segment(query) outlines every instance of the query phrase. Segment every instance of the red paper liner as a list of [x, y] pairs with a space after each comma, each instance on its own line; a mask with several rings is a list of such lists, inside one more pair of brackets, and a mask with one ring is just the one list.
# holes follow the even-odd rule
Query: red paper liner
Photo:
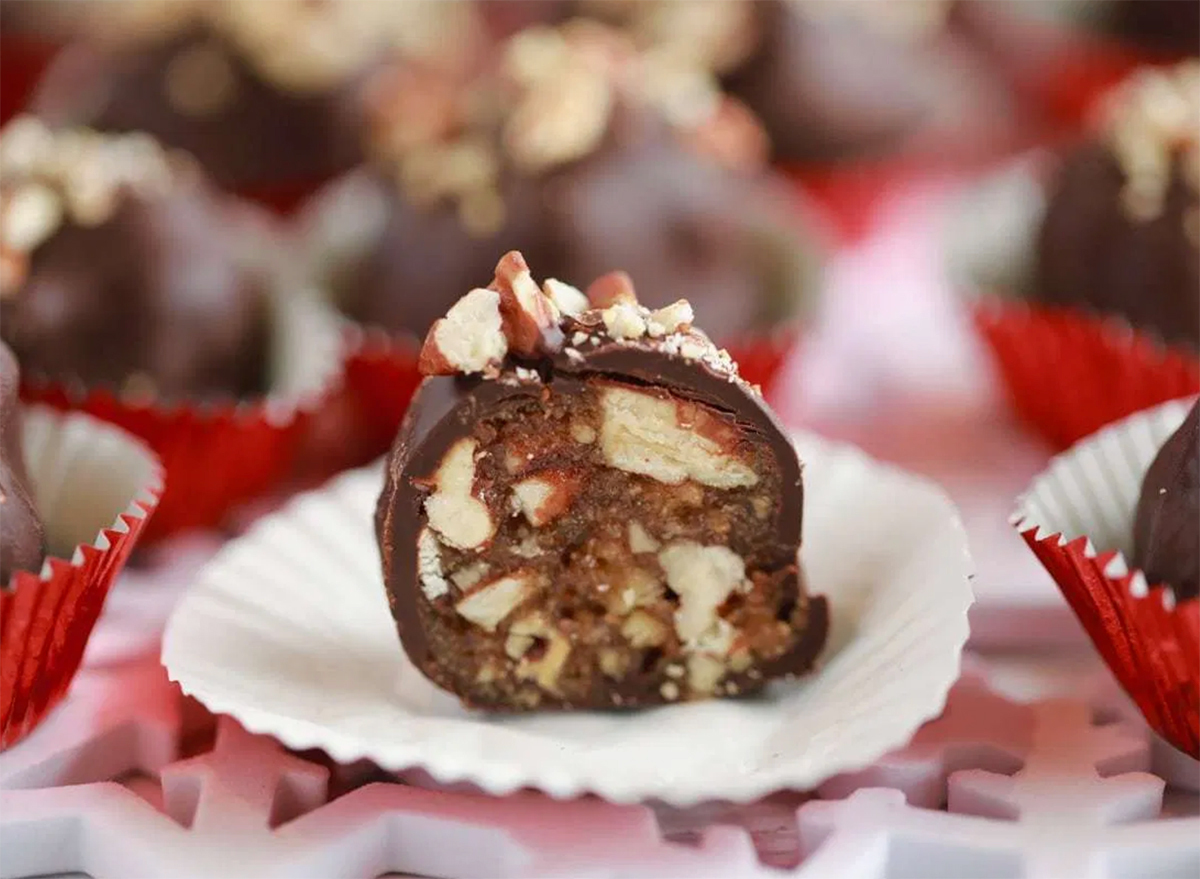
[[61, 385], [22, 380], [21, 396], [24, 401], [43, 403], [61, 410], [80, 411], [118, 426], [145, 442], [161, 459], [167, 475], [167, 489], [152, 523], [146, 528], [145, 541], [153, 541], [187, 529], [218, 525], [233, 508], [281, 486], [290, 474], [311, 411], [299, 411], [281, 420], [271, 416], [268, 401], [196, 407], [133, 404], [123, 401], [106, 388], [75, 393]]
[[806, 196], [813, 201], [828, 220], [838, 241], [852, 243], [863, 239], [870, 230], [877, 210], [889, 194], [899, 189], [919, 172], [918, 166], [910, 161], [897, 158], [889, 160], [865, 160], [842, 163], [784, 163], [778, 169]]
[[42, 74], [60, 47], [56, 42], [36, 39], [27, 36], [0, 36], [0, 124], [4, 123], [22, 111], [27, 105]]
[[1140, 574], [1133, 572], [1115, 578], [1106, 573], [1118, 553], [1089, 554], [1086, 536], [1064, 543], [1058, 534], [1040, 536], [1036, 527], [1024, 527], [1020, 534], [1055, 581], [1109, 668], [1153, 728], [1169, 742], [1195, 759], [1200, 757], [1200, 601], [1191, 599], [1174, 607], [1167, 589], [1157, 588], [1136, 598], [1131, 584]]
[[303, 452], [298, 467], [300, 481], [307, 484], [319, 482], [343, 470], [364, 465], [383, 455], [390, 449], [413, 394], [422, 378], [417, 369], [419, 349], [415, 341], [405, 336], [390, 334], [380, 329], [350, 325], [344, 335], [343, 383], [307, 426]]
[[[267, 393], [254, 399], [196, 403], [186, 401], [128, 400], [110, 388], [63, 384], [30, 374], [22, 375], [21, 394], [24, 401], [42, 403], [64, 410], [80, 411], [114, 424], [144, 441], [162, 460], [167, 476], [165, 493], [144, 540], [156, 540], [187, 529], [219, 526], [236, 507], [283, 487], [292, 476], [311, 418], [337, 390], [342, 368], [339, 329], [335, 317], [305, 292], [282, 282], [271, 287], [273, 322], [270, 356], [272, 369]], [[244, 240], [248, 249], [261, 245], [269, 253], [268, 245], [256, 236], [259, 227], [250, 225]]]
[[1013, 72], [1015, 84], [1019, 92], [1027, 95], [1041, 106], [1055, 123], [1073, 131], [1084, 125], [1097, 99], [1117, 85], [1139, 67], [1147, 64], [1166, 63], [1169, 59], [1157, 54], [1124, 46], [1114, 41], [1093, 37], [1077, 37], [1071, 40], [1065, 40], [1053, 60], [1050, 75], [1033, 76], [1030, 67], [1017, 64]]
[[335, 175], [302, 179], [278, 181], [272, 183], [250, 184], [235, 187], [233, 191], [239, 196], [268, 209], [275, 215], [286, 218], [293, 216], [305, 202]]
[[800, 340], [801, 334], [799, 328], [786, 328], [773, 333], [746, 337], [729, 342], [726, 347], [734, 361], [738, 363], [740, 375], [750, 383], [759, 385], [762, 389], [764, 397], [770, 400], [776, 389], [776, 383]]
[[909, 188], [916, 182], [944, 179], [949, 175], [979, 174], [1046, 140], [1042, 132], [1013, 136], [973, 154], [941, 155], [928, 148], [919, 148], [887, 158], [851, 160], [844, 162], [809, 163], [783, 163], [777, 168], [803, 195], [815, 203], [832, 228], [837, 241], [846, 244], [858, 243], [871, 231], [879, 209], [891, 195]]
[[990, 300], [974, 308], [974, 324], [991, 349], [1002, 380], [1017, 414], [1059, 452], [1110, 423], [1157, 404], [1200, 392], [1200, 356], [1165, 346], [1113, 319], [1094, 316], [1078, 310]]
[[[89, 545], [77, 545], [72, 559], [50, 558], [41, 573], [20, 571], [13, 575], [6, 591], [0, 591], [0, 749], [7, 748], [28, 734], [67, 693], [109, 591], [155, 511], [162, 492], [164, 470], [156, 460], [150, 480], [130, 491], [128, 507]], [[125, 440], [148, 458], [151, 454], [129, 438]], [[105, 430], [112, 429], [98, 424], [94, 427]], [[79, 503], [87, 503], [89, 498], [81, 497]]]

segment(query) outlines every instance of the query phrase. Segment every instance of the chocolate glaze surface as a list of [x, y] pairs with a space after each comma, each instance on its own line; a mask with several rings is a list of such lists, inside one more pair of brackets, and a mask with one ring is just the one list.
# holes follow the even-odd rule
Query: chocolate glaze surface
[[167, 398], [207, 399], [252, 396], [265, 390], [268, 315], [265, 295], [267, 278], [240, 255], [246, 218], [228, 201], [198, 181], [182, 182], [167, 194], [150, 196], [125, 193], [111, 218], [97, 226], [87, 227], [67, 222], [33, 252], [26, 281], [0, 304], [0, 334], [13, 349], [28, 374], [59, 381], [108, 386], [131, 392], [149, 392]]
[[18, 395], [19, 376], [17, 361], [8, 347], [0, 342], [0, 588], [5, 588], [16, 571], [38, 571], [45, 556], [45, 537], [42, 523], [33, 503], [24, 459], [21, 410]]
[[[195, 26], [162, 42], [110, 48], [85, 42], [69, 47], [48, 71], [34, 99], [34, 111], [55, 126], [86, 126], [107, 132], [148, 132], [166, 144], [192, 153], [217, 183], [229, 187], [316, 180], [349, 168], [362, 159], [359, 132], [363, 108], [357, 98], [361, 77], [324, 90], [289, 91], [264, 80], [227, 41], [207, 27]], [[204, 112], [185, 112], [173, 103], [167, 83], [171, 65], [191, 55], [218, 69], [205, 72], [203, 88], [222, 88], [226, 96]]]
[[1186, 0], [1110, 0], [1107, 19], [1110, 29], [1116, 34], [1154, 50], [1191, 55], [1200, 55], [1200, 4]]
[[1143, 571], [1151, 585], [1167, 584], [1172, 588], [1177, 600], [1195, 600], [1200, 592], [1200, 445], [1200, 401], [1191, 409], [1180, 428], [1166, 441], [1146, 474], [1137, 508], [1134, 529], [1134, 564]]
[[922, 78], [927, 75], [916, 53], [850, 20], [820, 18], [802, 11], [803, 5], [779, 0], [758, 0], [754, 4], [760, 43], [747, 60], [724, 78], [725, 85], [763, 120], [777, 158], [794, 161], [843, 159], [892, 147], [913, 131], [930, 109], [930, 93]]
[[1128, 179], [1116, 156], [1105, 143], [1091, 141], [1066, 159], [1050, 194], [1047, 213], [1040, 231], [1032, 298], [1053, 305], [1077, 306], [1124, 317], [1131, 325], [1146, 330], [1167, 342], [1200, 348], [1200, 250], [1186, 225], [1200, 208], [1196, 187], [1188, 182], [1181, 155], [1172, 159], [1161, 211], [1146, 219], [1131, 217], [1121, 202]]
[[595, 278], [619, 268], [630, 275], [649, 307], [661, 307], [682, 298], [691, 302], [702, 325], [714, 328], [720, 341], [768, 331], [802, 313], [805, 298], [819, 285], [819, 248], [796, 221], [794, 208], [762, 180], [738, 173], [699, 158], [646, 119], [619, 119], [605, 148], [543, 181], [541, 199], [545, 238], [529, 258], [554, 278]]
[[538, 254], [543, 236], [540, 193], [532, 182], [508, 174], [501, 185], [506, 209], [504, 224], [492, 234], [480, 235], [467, 230], [452, 203], [420, 206], [405, 198], [396, 181], [383, 169], [364, 168], [332, 184], [328, 196], [339, 199], [347, 195], [347, 211], [362, 211], [355, 203], [369, 202], [383, 218], [378, 227], [352, 248], [320, 258], [316, 271], [332, 292], [339, 311], [356, 321], [420, 338], [463, 292], [490, 275], [498, 253], [517, 248]]

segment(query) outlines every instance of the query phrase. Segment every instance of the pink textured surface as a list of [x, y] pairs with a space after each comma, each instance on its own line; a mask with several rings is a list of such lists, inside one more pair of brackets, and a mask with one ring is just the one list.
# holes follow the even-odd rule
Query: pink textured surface
[[1083, 641], [1064, 604], [1006, 522], [1013, 497], [1045, 460], [1045, 451], [1019, 433], [993, 392], [970, 331], [937, 273], [930, 226], [912, 220], [936, 215], [939, 192], [932, 188], [885, 209], [878, 234], [836, 261], [825, 319], [790, 376], [790, 418], [863, 443], [870, 452], [939, 478], [962, 505], [980, 570], [975, 632], [982, 644], [1006, 644], [1006, 653], [972, 656], [941, 717], [923, 726], [909, 744], [862, 772], [829, 780], [815, 792], [783, 792], [744, 807], [714, 803], [688, 810], [611, 806], [590, 798], [561, 803], [531, 792], [495, 799], [464, 789], [438, 790], [417, 772], [396, 780], [367, 765], [334, 766], [319, 753], [290, 754], [181, 698], [157, 664], [157, 636], [172, 600], [213, 545], [202, 540], [164, 548], [154, 566], [127, 577], [113, 596], [70, 697], [31, 738], [0, 756], [0, 878], [83, 871], [98, 878], [255, 876], [370, 877], [386, 872], [449, 877], [619, 876], [996, 877], [1188, 877], [1200, 872], [1200, 767], [1152, 738]]

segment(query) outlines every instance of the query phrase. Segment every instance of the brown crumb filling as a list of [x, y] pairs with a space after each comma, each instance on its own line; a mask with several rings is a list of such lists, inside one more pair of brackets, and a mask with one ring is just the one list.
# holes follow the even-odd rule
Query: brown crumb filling
[[[740, 434], [725, 451], [754, 475], [753, 484], [717, 488], [688, 478], [674, 485], [611, 465], [603, 437], [605, 412], [596, 383], [579, 395], [545, 391], [542, 399], [509, 400], [475, 428], [474, 495], [485, 503], [496, 528], [488, 545], [471, 551], [440, 544], [440, 569], [450, 592], [419, 606], [434, 665], [428, 672], [471, 704], [523, 708], [603, 702], [620, 706], [751, 692], [763, 683], [760, 667], [794, 648], [805, 618], [793, 564], [779, 568], [774, 523], [781, 486], [777, 464], [764, 443]], [[481, 624], [479, 616], [462, 611], [465, 602], [507, 577], [522, 583], [521, 599], [509, 609], [506, 602]], [[704, 592], [714, 570], [730, 581], [724, 594]], [[540, 490], [524, 496], [544, 504], [521, 507], [521, 492], [533, 479]], [[704, 409], [725, 425], [725, 438], [733, 420], [714, 410]]]

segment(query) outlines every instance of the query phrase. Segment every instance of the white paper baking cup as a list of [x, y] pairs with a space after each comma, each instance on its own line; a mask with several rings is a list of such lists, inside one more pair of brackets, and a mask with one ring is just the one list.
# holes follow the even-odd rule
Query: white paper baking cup
[[[48, 556], [79, 564], [84, 546], [106, 551], [111, 543], [104, 533], [108, 529], [124, 534], [130, 529], [125, 517], [143, 521], [156, 505], [164, 484], [161, 464], [149, 449], [124, 431], [80, 413], [62, 413], [45, 406], [30, 405], [22, 413], [22, 442], [31, 495], [45, 528]], [[43, 567], [42, 578], [49, 572], [49, 557]]]
[[1145, 475], [1162, 445], [1180, 426], [1194, 402], [1194, 397], [1168, 402], [1118, 421], [1054, 459], [1049, 468], [1036, 478], [1019, 500], [1011, 522], [1022, 534], [1032, 530], [1034, 541], [1058, 534], [1064, 544], [1083, 536], [1089, 538], [1091, 557], [1108, 550], [1117, 550], [1121, 557], [1112, 561], [1112, 576], [1121, 577], [1128, 571], [1127, 559], [1131, 554], [1135, 512]]
[[121, 430], [79, 413], [63, 414], [41, 406], [29, 406], [22, 413], [22, 442], [32, 501], [44, 525], [47, 556], [39, 571], [15, 571], [0, 596], [0, 749], [12, 744], [33, 729], [67, 692], [110, 589], [156, 507], [162, 491], [163, 471], [159, 461], [146, 447]]
[[907, 740], [919, 724], [938, 713], [956, 676], [968, 629], [972, 567], [964, 531], [951, 501], [930, 483], [873, 461], [856, 450], [803, 434], [795, 438], [805, 467], [804, 562], [812, 591], [829, 596], [832, 618], [830, 637], [819, 671], [802, 681], [773, 684], [761, 699], [684, 704], [632, 713], [590, 713], [499, 716], [470, 712], [427, 680], [405, 659], [384, 594], [371, 517], [383, 478], [378, 468], [345, 474], [321, 491], [302, 496], [227, 547], [202, 574], [174, 614], [165, 635], [163, 657], [170, 676], [215, 712], [231, 714], [253, 731], [273, 734], [293, 749], [320, 747], [341, 762], [367, 758], [390, 770], [424, 767], [439, 783], [469, 781], [496, 795], [531, 786], [559, 798], [591, 792], [618, 803], [657, 799], [679, 806], [712, 799], [747, 801], [783, 788], [809, 788], [839, 772], [860, 768]]

